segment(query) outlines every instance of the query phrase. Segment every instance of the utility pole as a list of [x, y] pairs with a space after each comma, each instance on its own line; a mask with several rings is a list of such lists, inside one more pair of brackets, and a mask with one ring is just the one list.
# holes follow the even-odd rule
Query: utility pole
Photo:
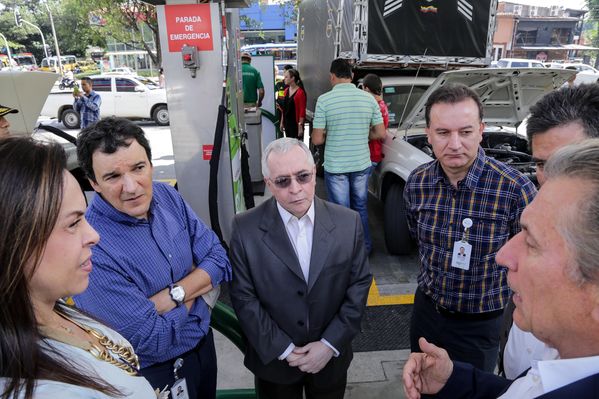
[[57, 61], [59, 69], [59, 72], [62, 77], [63, 73], [63, 70], [60, 53], [59, 47], [52, 15], [51, 11], [47, 2], [48, 1], [44, 1], [44, 3], [48, 12], [50, 19], [53, 37], [54, 37], [56, 55], [57, 57]]

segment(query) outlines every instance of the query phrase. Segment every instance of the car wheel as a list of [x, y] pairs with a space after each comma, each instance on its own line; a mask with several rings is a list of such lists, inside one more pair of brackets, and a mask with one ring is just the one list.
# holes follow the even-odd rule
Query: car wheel
[[63, 112], [61, 119], [64, 126], [69, 129], [76, 129], [80, 127], [80, 117], [78, 113], [73, 109], [68, 109]]
[[406, 209], [403, 197], [403, 184], [393, 183], [389, 189], [385, 199], [384, 208], [384, 229], [386, 246], [389, 253], [395, 255], [406, 255], [410, 254], [414, 246], [414, 244], [409, 232], [406, 216]]
[[170, 121], [169, 117], [169, 113], [166, 105], [160, 105], [155, 108], [152, 117], [156, 124], [160, 126], [164, 126], [169, 125]]

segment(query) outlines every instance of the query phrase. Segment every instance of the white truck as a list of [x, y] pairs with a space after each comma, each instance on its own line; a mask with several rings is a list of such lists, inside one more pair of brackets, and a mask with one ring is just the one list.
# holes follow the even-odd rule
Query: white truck
[[[163, 126], [170, 123], [165, 88], [160, 88], [149, 79], [143, 82], [139, 79], [131, 76], [117, 75], [97, 75], [89, 77], [93, 80], [93, 89], [102, 97], [102, 104], [100, 110], [100, 117], [117, 116], [132, 119], [152, 119], [157, 124]], [[80, 124], [80, 115], [73, 108], [74, 99], [71, 92], [52, 92], [48, 97], [41, 112], [42, 116], [57, 118], [66, 128], [73, 129], [78, 128]]]
[[[529, 107], [546, 93], [558, 87], [575, 72], [542, 68], [505, 69], [485, 67], [490, 64], [497, 0], [326, 0], [303, 0], [300, 4], [298, 23], [298, 67], [308, 95], [307, 116], [311, 120], [318, 96], [330, 89], [328, 69], [333, 58], [344, 58], [354, 65], [354, 80], [358, 85], [361, 78], [370, 72], [378, 74], [383, 80], [383, 97], [389, 109], [390, 124], [383, 148], [383, 161], [378, 165], [369, 182], [369, 191], [384, 203], [384, 224], [386, 247], [391, 254], [409, 254], [413, 247], [407, 227], [402, 194], [406, 179], [417, 166], [432, 160], [434, 155], [424, 132], [424, 108], [426, 100], [432, 91], [445, 84], [455, 82], [466, 84], [478, 93], [484, 105], [484, 119], [487, 125], [482, 144], [487, 154], [514, 166], [534, 179], [535, 170], [529, 152], [527, 139], [515, 130], [527, 115]], [[318, 167], [323, 160], [324, 146], [312, 147]]]

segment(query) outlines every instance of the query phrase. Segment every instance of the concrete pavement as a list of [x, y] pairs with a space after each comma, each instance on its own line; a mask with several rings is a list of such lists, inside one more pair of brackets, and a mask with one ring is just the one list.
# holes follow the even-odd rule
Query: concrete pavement
[[[389, 351], [356, 352], [348, 372], [348, 382], [345, 399], [404, 399], [401, 377], [402, 368], [409, 354], [409, 350], [395, 350]], [[253, 374], [243, 366], [243, 355], [236, 347], [221, 334], [215, 330], [215, 342], [219, 369], [217, 385], [218, 389], [254, 388]]]

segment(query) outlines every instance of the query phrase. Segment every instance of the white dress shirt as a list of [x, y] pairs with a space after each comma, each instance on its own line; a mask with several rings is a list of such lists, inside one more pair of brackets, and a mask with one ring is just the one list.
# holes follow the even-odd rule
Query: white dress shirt
[[[309, 279], [309, 273], [314, 227], [314, 200], [306, 214], [299, 219], [285, 209], [277, 202], [277, 208], [286, 230], [287, 234], [297, 256], [307, 286]], [[279, 356], [279, 360], [284, 360], [294, 350], [295, 346], [292, 342], [283, 353]], [[322, 337], [321, 341], [331, 349], [332, 349], [336, 358], [339, 354], [338, 350]]]
[[543, 342], [537, 339], [533, 334], [522, 330], [514, 323], [510, 330], [504, 353], [503, 364], [506, 378], [514, 380], [516, 378], [533, 365], [533, 362], [544, 360], [553, 360], [559, 357], [557, 350], [548, 346]]
[[499, 399], [527, 399], [534, 398], [595, 374], [599, 373], [599, 356], [568, 359], [546, 360], [534, 362], [528, 373], [523, 377], [517, 379]]
[[286, 231], [296, 254], [304, 276], [306, 283], [308, 282], [310, 261], [312, 246], [314, 226], [314, 201], [311, 205], [306, 214], [299, 219], [287, 211], [277, 201], [277, 208], [285, 226]]

